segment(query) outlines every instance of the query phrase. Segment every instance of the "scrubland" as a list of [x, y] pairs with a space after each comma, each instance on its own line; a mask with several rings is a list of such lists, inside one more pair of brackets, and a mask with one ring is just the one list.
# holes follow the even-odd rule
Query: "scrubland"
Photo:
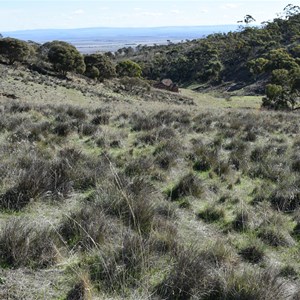
[[148, 85], [124, 79], [108, 81], [100, 84], [78, 76], [64, 80], [2, 65], [0, 71], [0, 160], [1, 170], [0, 193], [0, 299], [7, 299], [221, 299], [260, 299], [265, 300], [300, 299], [300, 251], [300, 142], [299, 113], [295, 112], [275, 112], [260, 109], [261, 97], [225, 96], [195, 93], [184, 89], [178, 94], [155, 90]]

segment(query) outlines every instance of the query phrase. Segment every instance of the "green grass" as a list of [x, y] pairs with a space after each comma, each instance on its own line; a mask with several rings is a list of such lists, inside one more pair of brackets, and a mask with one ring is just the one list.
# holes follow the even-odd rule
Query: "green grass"
[[[57, 79], [31, 75], [26, 71], [8, 69], [9, 77], [0, 82], [6, 92], [15, 94], [20, 98], [13, 100], [1, 97], [0, 139], [1, 187], [0, 199], [19, 201], [28, 190], [31, 196], [23, 206], [15, 205], [15, 211], [2, 209], [0, 213], [0, 236], [12, 218], [30, 219], [33, 224], [41, 224], [54, 233], [54, 247], [58, 253], [58, 260], [45, 269], [38, 267], [39, 255], [30, 256], [26, 263], [30, 271], [26, 273], [17, 265], [1, 271], [2, 286], [8, 298], [39, 299], [41, 293], [37, 287], [43, 286], [42, 277], [47, 283], [43, 297], [50, 299], [64, 299], [84, 279], [92, 294], [91, 299], [144, 299], [159, 295], [171, 298], [176, 294], [181, 299], [189, 299], [190, 293], [196, 299], [203, 299], [198, 295], [211, 293], [208, 288], [217, 289], [222, 300], [233, 295], [240, 298], [254, 291], [257, 299], [268, 299], [254, 278], [261, 278], [262, 286], [279, 300], [284, 299], [283, 294], [275, 295], [276, 274], [268, 271], [277, 264], [291, 286], [299, 284], [296, 278], [299, 274], [299, 240], [292, 233], [300, 210], [296, 207], [290, 212], [277, 210], [269, 196], [273, 193], [291, 191], [296, 195], [300, 174], [290, 167], [296, 159], [299, 131], [297, 114], [259, 110], [261, 97], [208, 93], [198, 93], [184, 88], [179, 95], [155, 90], [148, 92], [150, 97], [122, 91], [117, 80], [89, 87], [82, 79], [74, 77], [69, 83]], [[109, 115], [109, 123], [97, 125], [96, 131], [82, 133], [82, 125], [90, 124], [94, 117], [104, 111]], [[57, 116], [70, 126], [70, 132], [61, 137], [53, 130], [59, 123]], [[29, 171], [34, 163], [42, 167], [32, 183]], [[180, 104], [180, 97], [191, 97], [195, 103]], [[204, 270], [202, 283], [197, 278], [199, 265]], [[245, 226], [241, 227], [240, 214], [247, 216]], [[280, 230], [278, 245], [272, 245], [273, 239]], [[26, 240], [16, 246], [26, 250]], [[20, 72], [27, 81], [17, 80]], [[140, 127], [146, 122], [150, 126], [144, 130]], [[38, 126], [41, 122], [49, 122], [46, 127]], [[113, 278], [120, 279], [117, 283], [110, 285]], [[24, 105], [30, 107], [30, 111], [22, 111]], [[19, 290], [12, 288], [21, 284], [23, 288]], [[293, 273], [289, 265], [293, 265], [294, 278], [289, 275]], [[67, 216], [72, 217], [72, 222], [68, 223]], [[38, 234], [36, 243], [41, 244]], [[35, 228], [30, 235], [34, 238]], [[62, 223], [65, 227], [62, 235]], [[201, 164], [204, 159], [208, 164]]]

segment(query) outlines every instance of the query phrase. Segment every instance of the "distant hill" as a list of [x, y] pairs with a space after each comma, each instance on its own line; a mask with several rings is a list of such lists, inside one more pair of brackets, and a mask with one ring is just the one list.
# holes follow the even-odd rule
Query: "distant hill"
[[136, 46], [140, 44], [144, 45], [167, 44], [168, 40], [172, 42], [179, 42], [183, 40], [201, 38], [213, 33], [227, 32], [236, 30], [238, 26], [236, 25], [217, 25], [219, 26], [167, 27], [143, 28], [104, 28], [106, 27], [96, 28], [66, 29], [48, 29], [30, 30], [7, 32], [2, 32], [3, 36], [7, 36], [25, 40], [31, 40], [39, 43], [43, 43], [54, 40], [61, 40], [74, 44], [82, 53], [87, 53], [99, 51], [114, 51], [122, 47], [129, 46]]

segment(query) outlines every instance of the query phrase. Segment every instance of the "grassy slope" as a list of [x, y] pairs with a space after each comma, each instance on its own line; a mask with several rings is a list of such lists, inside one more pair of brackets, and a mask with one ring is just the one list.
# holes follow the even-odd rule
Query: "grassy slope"
[[[155, 248], [160, 243], [171, 248], [197, 248], [202, 253], [214, 256], [218, 263], [211, 268], [218, 273], [235, 268], [239, 278], [239, 270], [262, 270], [275, 267], [280, 271], [287, 270], [285, 276], [279, 280], [288, 280], [292, 291], [296, 291], [300, 269], [298, 257], [299, 251], [299, 242], [293, 231], [299, 219], [299, 211], [297, 205], [286, 214], [270, 204], [272, 193], [282, 194], [285, 202], [291, 202], [298, 192], [299, 171], [293, 164], [297, 166], [299, 141], [298, 115], [263, 111], [259, 110], [260, 99], [256, 97], [233, 97], [227, 100], [207, 94], [200, 94], [187, 90], [182, 90], [180, 96], [158, 91], [128, 91], [118, 84], [87, 85], [83, 79], [75, 78], [71, 81], [65, 82], [29, 73], [25, 70], [14, 70], [1, 66], [1, 122], [0, 153], [3, 172], [0, 188], [2, 209], [0, 215], [1, 235], [0, 239], [2, 247], [7, 241], [3, 237], [9, 223], [16, 217], [24, 224], [32, 226], [34, 231], [43, 226], [48, 230], [52, 230], [51, 237], [55, 242], [55, 262], [45, 267], [38, 264], [42, 259], [40, 254], [31, 257], [27, 250], [18, 250], [24, 256], [18, 264], [17, 258], [8, 259], [4, 251], [1, 252], [2, 268], [0, 272], [1, 287], [0, 297], [7, 299], [64, 299], [71, 288], [79, 282], [92, 289], [93, 299], [125, 298], [146, 299], [154, 292], [176, 265], [177, 254], [168, 249], [161, 253]], [[145, 240], [141, 276], [137, 271], [123, 282], [123, 287], [113, 286], [113, 292], [105, 287], [105, 283], [90, 279], [91, 271], [88, 266], [96, 253], [117, 253], [120, 246], [127, 239], [131, 240], [141, 235]], [[90, 245], [94, 233], [90, 227], [74, 237], [81, 246], [68, 239], [60, 230], [60, 226], [71, 214], [90, 204], [96, 201], [105, 217], [104, 236]], [[54, 162], [50, 167], [45, 166], [46, 178], [50, 183], [49, 191], [44, 189], [44, 183], [37, 187], [25, 185], [25, 189], [39, 190], [28, 198], [28, 203], [22, 208], [9, 211], [3, 206], [8, 189], [18, 189], [22, 174], [38, 159]], [[146, 193], [141, 196], [139, 192], [130, 190], [131, 183], [121, 184], [121, 194], [115, 199], [136, 199], [149, 201], [142, 207], [137, 206], [136, 217], [144, 212], [148, 217], [137, 225], [121, 217], [127, 212], [117, 213], [101, 198], [106, 192], [109, 199], [114, 199], [115, 186], [110, 187], [119, 176], [127, 182], [134, 182], [137, 177], [151, 183], [155, 190], [147, 192], [148, 185], [143, 185], [137, 189]], [[53, 186], [51, 176], [56, 162], [65, 163], [63, 157], [69, 159], [64, 166], [68, 172], [65, 179], [71, 186], [64, 196], [57, 194], [57, 185]], [[251, 245], [257, 247], [262, 253], [263, 259], [255, 264], [247, 262], [239, 252]], [[59, 154], [66, 149], [74, 149], [81, 154], [73, 163], [67, 154]], [[108, 116], [109, 121], [101, 121], [99, 125], [90, 126], [96, 116]], [[70, 125], [66, 133], [56, 130], [61, 123]], [[168, 196], [168, 191], [176, 191], [176, 185], [180, 187], [178, 197]], [[140, 233], [144, 225], [151, 226], [150, 232]], [[206, 162], [208, 167], [197, 167], [196, 162]], [[193, 179], [185, 181], [181, 178], [191, 173]], [[173, 217], [165, 217], [162, 211], [172, 212]], [[106, 156], [114, 167], [104, 164]], [[8, 99], [7, 94], [14, 94], [18, 99]], [[93, 218], [93, 212], [88, 211], [86, 219]], [[95, 229], [99, 224], [99, 215], [95, 220]], [[11, 196], [11, 201], [15, 201], [16, 197]], [[240, 215], [245, 216], [239, 223]], [[100, 204], [94, 199], [102, 199]]]

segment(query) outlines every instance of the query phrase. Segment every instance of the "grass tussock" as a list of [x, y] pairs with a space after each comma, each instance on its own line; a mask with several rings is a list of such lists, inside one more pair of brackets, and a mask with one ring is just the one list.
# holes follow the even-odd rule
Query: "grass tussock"
[[181, 178], [177, 184], [167, 192], [167, 196], [173, 201], [177, 200], [180, 198], [187, 196], [192, 196], [196, 197], [200, 196], [203, 191], [203, 185], [201, 181], [197, 176], [192, 173], [189, 173]]
[[5, 225], [0, 236], [0, 258], [2, 266], [13, 267], [17, 267], [26, 266], [38, 268], [44, 268], [55, 264], [59, 258], [59, 254], [55, 242], [55, 233], [50, 229], [44, 226], [38, 226], [27, 218], [20, 217], [10, 218]]
[[[72, 75], [62, 79], [7, 67], [6, 75], [1, 83], [8, 95], [17, 94], [15, 99], [0, 97], [0, 234], [1, 296], [17, 299], [110, 299], [123, 299], [276, 300], [294, 300], [299, 298], [298, 286], [300, 265], [298, 259], [300, 229], [299, 220], [299, 129], [297, 112], [274, 112], [252, 109], [253, 105], [242, 97], [232, 97], [226, 102], [211, 95], [190, 93], [199, 97], [192, 107], [185, 96], [186, 90], [177, 95], [153, 90], [148, 87], [134, 86], [139, 81], [126, 79], [123, 85], [118, 79], [101, 83]], [[280, 270], [273, 270], [270, 265], [279, 266]], [[48, 225], [40, 219], [47, 219], [52, 225]], [[43, 291], [37, 290], [36, 286], [43, 286]]]

